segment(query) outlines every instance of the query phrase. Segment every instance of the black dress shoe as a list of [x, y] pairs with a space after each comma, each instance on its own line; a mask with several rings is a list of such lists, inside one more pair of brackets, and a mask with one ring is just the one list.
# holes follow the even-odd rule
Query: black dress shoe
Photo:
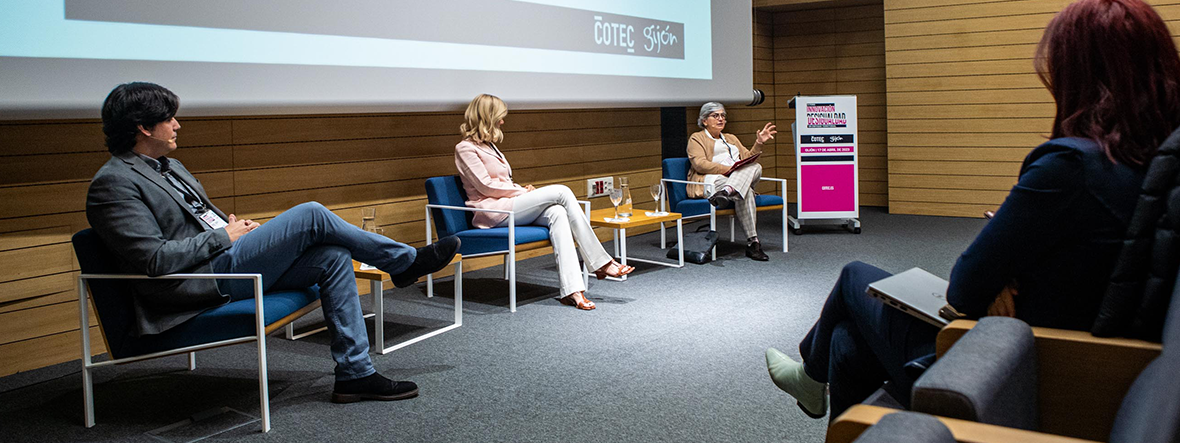
[[366, 400], [392, 401], [412, 398], [418, 396], [418, 388], [415, 383], [408, 381], [393, 381], [377, 373], [359, 379], [343, 381], [336, 381], [331, 399], [335, 403], [351, 403]]
[[759, 261], [768, 261], [769, 257], [764, 253], [760, 245], [760, 242], [751, 242], [747, 247], [745, 252], [746, 256], [754, 260]]
[[404, 271], [396, 275], [391, 276], [391, 280], [397, 288], [403, 288], [412, 285], [421, 277], [438, 271], [450, 263], [460, 247], [460, 240], [454, 236], [450, 236], [441, 239], [434, 243], [418, 249], [414, 262]]
[[726, 188], [721, 189], [716, 192], [709, 197], [708, 198], [708, 202], [713, 206], [720, 209], [727, 204], [732, 200], [732, 195], [728, 192]]

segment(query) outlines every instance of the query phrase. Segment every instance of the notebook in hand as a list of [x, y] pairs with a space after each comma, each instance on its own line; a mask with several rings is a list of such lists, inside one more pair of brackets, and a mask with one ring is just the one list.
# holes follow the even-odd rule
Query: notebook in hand
[[913, 268], [906, 271], [872, 283], [868, 286], [867, 293], [875, 298], [881, 299], [884, 303], [940, 328], [952, 320], [964, 317], [946, 302], [947, 281], [919, 268]]
[[735, 171], [740, 168], [744, 166], [757, 161], [761, 154], [760, 152], [748, 157], [740, 160], [734, 163], [726, 173], [722, 174], [727, 177]]

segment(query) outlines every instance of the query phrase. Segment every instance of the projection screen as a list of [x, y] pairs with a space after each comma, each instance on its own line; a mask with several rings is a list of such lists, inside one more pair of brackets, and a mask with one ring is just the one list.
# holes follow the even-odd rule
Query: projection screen
[[705, 101], [748, 102], [752, 91], [751, 5], [749, 0], [460, 0], [410, 1], [352, 0], [331, 2], [319, 0], [8, 0], [0, 18], [0, 119], [97, 118], [100, 102], [114, 85], [130, 81], [150, 81], [164, 85], [181, 96], [185, 115], [206, 115], [433, 111], [458, 109], [479, 93], [498, 94], [515, 109], [694, 105]]

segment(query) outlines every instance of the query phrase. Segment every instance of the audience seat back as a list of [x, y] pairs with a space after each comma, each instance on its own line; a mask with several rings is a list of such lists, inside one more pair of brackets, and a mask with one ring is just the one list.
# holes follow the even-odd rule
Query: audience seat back
[[1176, 280], [1173, 289], [1164, 329], [1163, 346], [1160, 356], [1151, 362], [1135, 380], [1125, 396], [1115, 419], [1109, 441], [1113, 443], [1136, 442], [1180, 442], [1180, 384], [1175, 380], [1180, 371], [1180, 306], [1180, 279]]
[[1180, 372], [1180, 350], [1164, 348], [1164, 352], [1145, 368], [1132, 385], [1124, 398], [1114, 422], [1109, 442], [1117, 443], [1180, 442], [1180, 385], [1175, 379]]

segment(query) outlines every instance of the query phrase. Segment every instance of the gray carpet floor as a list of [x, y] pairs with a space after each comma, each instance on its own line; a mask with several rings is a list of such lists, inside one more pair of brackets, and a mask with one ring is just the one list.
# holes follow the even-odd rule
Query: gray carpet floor
[[[891, 215], [878, 208], [862, 209], [863, 234], [855, 235], [841, 229], [817, 227], [800, 236], [790, 234], [790, 253], [782, 253], [778, 214], [762, 213], [758, 228], [771, 262], [753, 262], [742, 255], [744, 245], [722, 242], [717, 262], [678, 269], [641, 265], [627, 282], [592, 281], [589, 295], [599, 306], [594, 312], [579, 311], [556, 302], [556, 272], [551, 255], [519, 263], [519, 307], [516, 313], [507, 312], [507, 285], [498, 268], [469, 272], [464, 277], [464, 327], [385, 355], [374, 355], [374, 365], [386, 376], [418, 382], [422, 396], [411, 400], [334, 405], [328, 401], [333, 380], [326, 335], [321, 334], [293, 342], [275, 337], [268, 339], [272, 432], [261, 435], [257, 421], [233, 428], [259, 415], [254, 345], [240, 345], [198, 353], [198, 370], [189, 372], [183, 355], [96, 371], [97, 427], [82, 427], [81, 387], [77, 361], [0, 379], [0, 439], [7, 441], [183, 441], [208, 436], [208, 440], [281, 441], [573, 441], [584, 442], [775, 441], [822, 442], [828, 420], [810, 420], [768, 379], [762, 352], [772, 346], [798, 357], [797, 344], [813, 323], [843, 263], [858, 259], [896, 273], [917, 265], [946, 278], [957, 256], [983, 227], [984, 220]], [[424, 298], [425, 286], [385, 291], [386, 335], [393, 341], [413, 337], [450, 321], [453, 287], [449, 279], [439, 282], [435, 299]], [[661, 258], [656, 232], [630, 238], [631, 256]], [[159, 430], [193, 416], [215, 416], [168, 432]], [[299, 321], [301, 327], [317, 322], [318, 312]], [[208, 414], [227, 407], [245, 414]]]

